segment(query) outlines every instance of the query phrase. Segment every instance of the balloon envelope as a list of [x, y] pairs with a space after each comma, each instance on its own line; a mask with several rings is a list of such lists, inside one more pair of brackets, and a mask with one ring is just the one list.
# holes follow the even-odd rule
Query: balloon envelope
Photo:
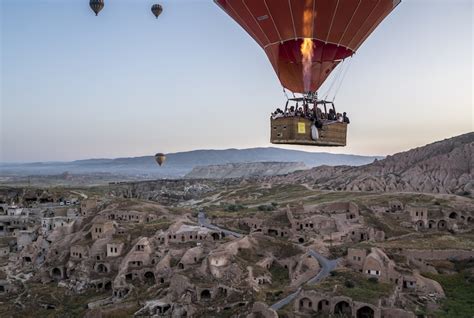
[[155, 160], [160, 166], [164, 163], [166, 159], [166, 155], [162, 153], [157, 153], [155, 156]]
[[[293, 92], [304, 93], [317, 91], [329, 75], [342, 60], [352, 55], [373, 31], [382, 20], [399, 4], [401, 0], [270, 0], [213, 0], [233, 19], [263, 48], [273, 67], [282, 85]], [[302, 51], [303, 43], [309, 47], [305, 48], [311, 52], [308, 64], [304, 62], [304, 57]], [[305, 39], [311, 40], [306, 43]]]
[[104, 0], [90, 0], [90, 4], [89, 2], [91, 8], [97, 16], [99, 12], [103, 9], [104, 5]]
[[161, 5], [159, 4], [154, 4], [151, 8], [152, 13], [154, 14], [157, 19], [158, 17], [161, 13], [162, 13], [163, 9]]

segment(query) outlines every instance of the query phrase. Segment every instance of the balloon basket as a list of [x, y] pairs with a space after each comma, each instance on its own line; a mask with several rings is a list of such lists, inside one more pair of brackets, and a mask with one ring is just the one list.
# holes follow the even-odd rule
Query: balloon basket
[[347, 128], [347, 124], [342, 122], [330, 121], [322, 121], [323, 125], [322, 128], [318, 129], [318, 138], [313, 140], [311, 132], [313, 122], [308, 119], [300, 117], [280, 117], [282, 118], [271, 119], [271, 144], [284, 144], [301, 145], [314, 146], [337, 147], [341, 147], [346, 146]]

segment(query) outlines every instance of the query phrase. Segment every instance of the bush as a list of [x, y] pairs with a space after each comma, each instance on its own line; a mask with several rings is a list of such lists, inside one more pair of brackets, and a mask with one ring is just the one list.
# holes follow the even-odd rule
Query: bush
[[329, 248], [330, 257], [333, 258], [339, 258], [343, 257], [347, 255], [347, 247], [338, 246], [334, 246]]
[[232, 212], [236, 212], [244, 209], [246, 208], [242, 205], [238, 204], [230, 204], [225, 207], [225, 211]]
[[470, 269], [474, 268], [474, 259], [470, 258], [472, 259], [460, 260], [450, 260], [453, 264], [454, 262], [454, 267], [455, 271], [459, 272]]
[[275, 206], [271, 205], [259, 205], [258, 208], [259, 211], [273, 211], [275, 210]]
[[377, 284], [378, 282], [378, 278], [376, 277], [372, 277], [368, 278], [368, 281], [374, 284]]
[[344, 283], [347, 288], [354, 288], [355, 286], [354, 282], [350, 280], [346, 280], [345, 283]]

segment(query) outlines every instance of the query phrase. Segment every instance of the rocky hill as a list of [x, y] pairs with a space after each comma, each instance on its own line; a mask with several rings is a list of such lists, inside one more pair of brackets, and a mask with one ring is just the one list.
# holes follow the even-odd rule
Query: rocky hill
[[317, 167], [307, 171], [294, 173], [284, 177], [278, 177], [279, 181], [292, 182], [302, 182], [312, 184], [324, 189], [359, 191], [391, 191], [414, 192], [443, 193], [453, 193], [472, 196], [474, 192], [473, 162], [474, 142], [474, 132], [462, 135], [396, 154], [370, 164], [358, 167], [340, 166], [333, 167], [325, 166]]
[[364, 156], [345, 154], [335, 154], [320, 152], [309, 152], [276, 148], [251, 148], [247, 149], [205, 150], [197, 150], [167, 154], [166, 163], [160, 167], [156, 164], [153, 156], [109, 159], [91, 159], [66, 162], [7, 163], [0, 163], [0, 177], [11, 177], [57, 175], [67, 172], [71, 175], [93, 175], [111, 180], [113, 176], [122, 176], [121, 180], [160, 178], [179, 178], [189, 173], [196, 166], [217, 165], [232, 163], [271, 162], [301, 162], [310, 167], [325, 165], [346, 165], [357, 166], [367, 164], [383, 157], [371, 156]]
[[303, 163], [289, 162], [258, 162], [256, 163], [233, 163], [222, 165], [199, 166], [194, 168], [191, 172], [186, 175], [185, 178], [190, 179], [215, 179], [234, 178], [249, 177], [282, 175], [294, 172], [300, 170], [306, 170], [310, 168]]

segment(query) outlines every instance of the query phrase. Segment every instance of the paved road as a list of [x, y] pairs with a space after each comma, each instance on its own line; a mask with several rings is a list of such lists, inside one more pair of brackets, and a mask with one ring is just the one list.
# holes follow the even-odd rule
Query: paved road
[[[318, 274], [308, 281], [307, 284], [315, 284], [321, 281], [330, 275], [330, 272], [336, 268], [338, 263], [339, 259], [334, 260], [330, 260], [325, 257], [321, 254], [313, 250], [309, 250], [308, 253], [320, 263], [321, 269]], [[287, 305], [296, 298], [301, 291], [302, 287], [300, 286], [295, 292], [282, 299], [276, 303], [271, 306], [272, 309], [277, 310]]]
[[295, 292], [282, 299], [276, 303], [271, 306], [272, 309], [277, 310], [287, 305], [296, 298], [301, 291], [302, 287], [300, 286]]
[[242, 236], [242, 234], [238, 233], [225, 229], [219, 227], [210, 223], [209, 218], [208, 220], [204, 212], [199, 212], [198, 215], [198, 221], [199, 225], [210, 229], [222, 232], [226, 235], [229, 236], [233, 236], [237, 238], [243, 237]]
[[319, 282], [330, 275], [330, 272], [334, 270], [337, 267], [339, 259], [334, 260], [330, 260], [325, 257], [319, 253], [313, 250], [309, 250], [308, 253], [320, 263], [321, 269], [319, 273], [314, 277], [310, 280], [307, 282], [310, 284], [315, 284]]

